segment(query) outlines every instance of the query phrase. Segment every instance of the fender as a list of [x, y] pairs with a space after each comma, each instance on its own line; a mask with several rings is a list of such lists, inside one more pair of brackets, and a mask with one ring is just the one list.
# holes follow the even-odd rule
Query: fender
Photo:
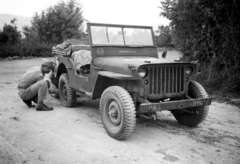
[[118, 73], [106, 71], [99, 71], [98, 74], [102, 76], [111, 78], [121, 80], [137, 80], [140, 78], [130, 75], [129, 75]]
[[[55, 85], [57, 86], [59, 78], [60, 78], [61, 74], [66, 73], [70, 74], [69, 75], [69, 76], [73, 76], [74, 74], [75, 69], [74, 66], [72, 59], [68, 57], [64, 57], [63, 56], [59, 57], [56, 57], [58, 58], [54, 60], [58, 60], [59, 63], [56, 67], [55, 65], [54, 75], [56, 83]], [[70, 79], [69, 79], [70, 81], [72, 80]]]
[[141, 83], [139, 80], [139, 78], [131, 75], [128, 75], [117, 73], [106, 71], [98, 71], [97, 74], [97, 79], [96, 79], [92, 96], [93, 99], [96, 99], [101, 97], [101, 95], [105, 89], [111, 86], [115, 85], [120, 86], [131, 92], [132, 91], [133, 93], [136, 89], [137, 90], [140, 92], [144, 92], [140, 88], [143, 88]]

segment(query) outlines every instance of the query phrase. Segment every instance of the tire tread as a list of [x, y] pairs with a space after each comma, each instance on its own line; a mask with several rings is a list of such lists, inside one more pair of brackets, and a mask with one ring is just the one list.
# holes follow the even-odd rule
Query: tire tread
[[[186, 119], [187, 117], [182, 114], [173, 114], [177, 121], [181, 124], [192, 127], [195, 127], [201, 123], [205, 120], [208, 114], [209, 108], [209, 106], [204, 106], [202, 107], [197, 107], [198, 109], [199, 114], [196, 115], [198, 116], [192, 116], [192, 118], [189, 117], [190, 121]], [[203, 87], [202, 85], [195, 81], [191, 81], [189, 85], [190, 89], [192, 87], [193, 90], [196, 91], [196, 94], [198, 96], [193, 98], [208, 98], [208, 94], [207, 93]]]
[[[132, 132], [134, 131], [136, 124], [136, 113], [134, 104], [132, 99], [129, 93], [124, 89], [118, 86], [111, 86], [104, 91], [102, 95], [103, 95], [107, 92], [113, 92], [118, 95], [123, 106], [125, 117], [124, 128], [122, 132], [117, 136], [111, 136], [114, 137], [115, 139], [122, 140], [123, 140], [129, 137]], [[100, 111], [103, 102], [102, 98], [101, 97], [100, 104]], [[109, 132], [108, 134], [110, 135]]]
[[67, 89], [68, 95], [67, 101], [65, 102], [61, 102], [62, 105], [66, 107], [74, 107], [76, 104], [76, 93], [70, 86], [69, 78], [67, 73], [63, 73], [65, 74], [62, 74], [59, 80], [59, 84], [62, 79], [65, 83]]

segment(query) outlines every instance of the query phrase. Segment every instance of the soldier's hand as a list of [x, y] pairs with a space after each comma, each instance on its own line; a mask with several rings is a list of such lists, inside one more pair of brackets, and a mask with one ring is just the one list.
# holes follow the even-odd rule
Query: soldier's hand
[[51, 71], [47, 74], [45, 74], [44, 79], [50, 82], [51, 84], [52, 82], [51, 77], [53, 76], [53, 72]]

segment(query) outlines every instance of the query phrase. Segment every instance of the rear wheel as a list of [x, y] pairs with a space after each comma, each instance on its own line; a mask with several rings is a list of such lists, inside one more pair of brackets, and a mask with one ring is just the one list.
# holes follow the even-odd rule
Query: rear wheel
[[121, 140], [125, 139], [130, 136], [130, 135], [133, 131], [136, 125], [136, 113], [134, 104], [132, 99], [130, 95], [124, 88], [117, 86], [114, 86], [107, 88], [103, 93], [101, 97], [100, 104], [100, 109], [102, 122], [107, 133], [112, 137], [116, 139]]
[[[209, 106], [204, 106], [202, 107], [198, 107], [185, 109], [185, 111], [180, 113], [177, 110], [176, 112], [172, 111], [173, 114], [176, 119], [179, 123], [187, 126], [194, 127], [198, 125], [203, 122], [206, 118], [208, 114], [209, 108]], [[191, 81], [189, 85], [189, 90], [188, 95], [193, 98], [207, 98], [208, 96], [208, 95], [204, 88], [199, 83], [195, 81]]]
[[65, 73], [61, 75], [59, 81], [59, 97], [62, 105], [66, 107], [72, 107], [76, 105], [76, 93], [70, 86], [69, 79], [67, 73]]

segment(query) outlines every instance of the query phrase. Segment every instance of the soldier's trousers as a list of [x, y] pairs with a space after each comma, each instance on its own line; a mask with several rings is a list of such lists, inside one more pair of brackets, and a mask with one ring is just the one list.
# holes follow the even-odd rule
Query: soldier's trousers
[[30, 100], [34, 98], [36, 96], [38, 96], [38, 102], [47, 99], [49, 93], [48, 92], [48, 82], [44, 79], [42, 80], [41, 80], [35, 83], [26, 89], [23, 89], [19, 88], [19, 93], [18, 93], [21, 99], [24, 100]]

